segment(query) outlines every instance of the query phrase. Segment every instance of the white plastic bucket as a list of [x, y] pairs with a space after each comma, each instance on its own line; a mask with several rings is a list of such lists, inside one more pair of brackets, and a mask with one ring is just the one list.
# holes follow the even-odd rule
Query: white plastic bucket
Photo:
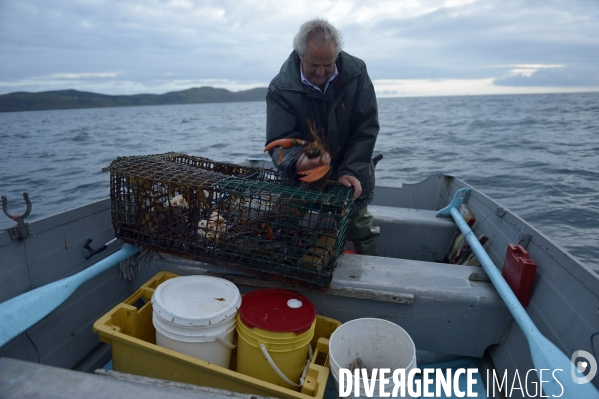
[[[392, 374], [395, 369], [405, 369], [406, 377], [411, 369], [417, 367], [416, 360], [416, 351], [414, 343], [408, 333], [398, 325], [383, 319], [369, 318], [362, 318], [353, 320], [343, 324], [335, 330], [330, 339], [329, 346], [329, 357], [330, 369], [333, 376], [336, 390], [339, 394], [339, 368], [349, 369], [351, 364], [360, 358], [369, 371], [369, 376], [372, 369], [389, 368]], [[359, 386], [360, 390], [360, 397], [367, 397], [363, 382], [360, 378]], [[380, 380], [376, 380], [372, 397], [378, 397]], [[390, 393], [393, 386], [392, 382], [385, 385], [386, 392]], [[349, 397], [353, 398], [355, 394], [353, 388]], [[386, 378], [392, 377], [387, 373]]]
[[209, 276], [184, 276], [170, 279], [159, 285], [152, 297], [153, 313], [152, 321], [156, 331], [156, 345], [195, 357], [226, 368], [230, 367], [231, 350], [236, 347], [233, 343], [236, 321], [236, 315], [241, 303], [241, 296], [237, 287], [227, 280]]

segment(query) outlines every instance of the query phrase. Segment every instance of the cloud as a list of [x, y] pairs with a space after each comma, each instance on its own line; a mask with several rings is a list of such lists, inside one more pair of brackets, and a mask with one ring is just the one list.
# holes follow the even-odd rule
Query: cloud
[[599, 38], [595, 33], [599, 27], [599, 3], [584, 2], [588, 8], [583, 7], [583, 2], [573, 2], [567, 7], [560, 7], [556, 2], [516, 1], [481, 1], [452, 8], [444, 8], [409, 19], [401, 20], [392, 17], [381, 21], [367, 30], [357, 28], [361, 33], [351, 38], [360, 45], [354, 52], [369, 61], [369, 68], [377, 78], [470, 78], [503, 77], [510, 72], [506, 64], [567, 64], [573, 66], [599, 65]]
[[[469, 95], [525, 94], [538, 93], [555, 93], [580, 92], [581, 90], [574, 87], [565, 86], [561, 87], [548, 85], [542, 86], [525, 85], [513, 87], [504, 85], [495, 85], [495, 78], [486, 78], [484, 79], [388, 79], [374, 80], [373, 83], [378, 98], [391, 97], [410, 97]], [[599, 91], [599, 85], [594, 88], [589, 88], [584, 91]]]
[[58, 73], [50, 75], [50, 78], [61, 79], [72, 79], [93, 78], [112, 78], [117, 76], [121, 73], [117, 72], [103, 72], [101, 73]]
[[542, 86], [557, 87], [573, 87], [586, 88], [599, 87], [599, 68], [569, 67], [563, 67], [559, 68], [540, 68], [531, 73], [525, 72], [513, 74], [515, 75], [493, 80], [494, 84], [500, 86], [519, 86], [538, 87]]
[[[549, 76], [588, 68], [591, 72], [584, 72], [592, 84], [592, 69], [599, 68], [599, 36], [599, 2], [582, 0], [565, 2], [534, 0], [374, 0], [367, 2], [330, 0], [281, 2], [277, 0], [155, 0], [19, 0], [0, 4], [0, 93], [18, 90], [40, 91], [70, 88], [96, 91], [107, 94], [132, 94], [129, 89], [156, 93], [178, 89], [185, 83], [215, 82], [232, 88], [267, 85], [291, 51], [293, 37], [302, 22], [315, 16], [325, 17], [342, 30], [348, 52], [366, 61], [372, 80], [424, 82], [427, 89], [439, 84], [439, 93], [445, 93], [449, 82], [478, 82], [474, 86], [497, 90], [530, 87], [541, 88], [542, 81], [553, 84]], [[516, 65], [564, 65], [561, 72], [523, 67], [518, 72]], [[587, 87], [580, 78], [576, 87]]]
[[540, 69], [545, 68], [563, 68], [564, 65], [557, 64], [553, 65], [535, 64], [523, 64], [519, 65], [514, 65], [510, 72], [512, 76], [518, 75], [522, 75], [528, 77], [529, 77], [533, 74]]

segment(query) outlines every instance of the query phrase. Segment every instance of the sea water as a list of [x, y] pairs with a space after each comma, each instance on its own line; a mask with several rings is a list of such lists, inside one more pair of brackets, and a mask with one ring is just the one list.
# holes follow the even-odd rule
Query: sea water
[[[597, 267], [599, 255], [599, 93], [570, 94], [471, 96], [379, 99], [379, 120], [381, 128], [374, 153], [385, 155], [376, 170], [377, 184], [395, 186], [401, 183], [416, 183], [435, 173], [448, 173], [461, 178], [521, 217], [581, 261]], [[109, 197], [109, 175], [100, 171], [118, 156], [162, 153], [176, 151], [239, 164], [249, 157], [264, 157], [266, 107], [264, 102], [176, 105], [0, 113], [0, 195], [7, 195], [10, 213], [23, 213], [26, 207], [21, 194], [27, 191], [33, 205], [29, 222]], [[12, 226], [14, 222], [0, 213], [0, 230]]]

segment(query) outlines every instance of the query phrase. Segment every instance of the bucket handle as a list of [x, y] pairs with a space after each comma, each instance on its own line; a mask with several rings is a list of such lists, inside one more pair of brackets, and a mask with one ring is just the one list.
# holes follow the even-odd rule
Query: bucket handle
[[224, 345], [230, 349], [234, 349], [238, 346], [229, 342], [223, 338], [219, 336], [217, 336], [216, 339], [217, 340]]
[[311, 345], [308, 345], [309, 349], [309, 357], [303, 370], [302, 374], [300, 378], [300, 384], [295, 383], [288, 378], [278, 367], [274, 361], [271, 357], [268, 351], [263, 343], [260, 343], [260, 347], [266, 359], [276, 373], [285, 381], [289, 384], [294, 387], [299, 388], [303, 385], [306, 373], [311, 360], [313, 354], [312, 350]]

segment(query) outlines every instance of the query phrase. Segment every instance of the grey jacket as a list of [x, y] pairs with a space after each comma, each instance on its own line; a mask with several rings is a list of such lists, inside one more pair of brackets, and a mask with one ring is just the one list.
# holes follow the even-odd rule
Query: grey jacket
[[[356, 177], [362, 185], [362, 194], [354, 204], [354, 210], [359, 210], [372, 201], [375, 182], [372, 155], [379, 129], [377, 103], [373, 86], [363, 61], [342, 51], [336, 61], [338, 76], [330, 83], [325, 95], [312, 87], [301, 83], [300, 76], [300, 62], [298, 54], [293, 51], [269, 86], [266, 98], [267, 108], [266, 144], [280, 138], [300, 138], [306, 140], [312, 140], [307, 120], [311, 120], [319, 132], [327, 138], [328, 150], [332, 158], [330, 180], [337, 180], [339, 176], [348, 175]], [[284, 150], [283, 160], [279, 164], [279, 150], [270, 151], [273, 161], [285, 175], [291, 179], [295, 179], [295, 164], [302, 152], [301, 146], [288, 150]]]

